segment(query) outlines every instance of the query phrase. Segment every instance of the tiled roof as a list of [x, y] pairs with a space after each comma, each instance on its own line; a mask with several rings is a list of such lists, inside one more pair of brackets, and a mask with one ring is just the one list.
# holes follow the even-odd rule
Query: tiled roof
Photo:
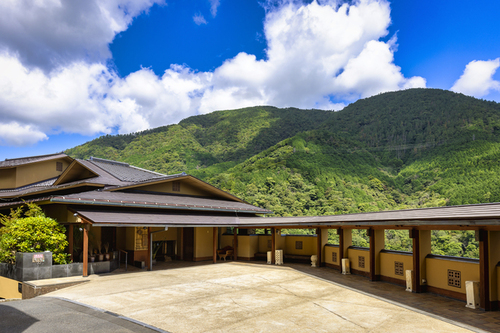
[[0, 168], [14, 167], [17, 166], [42, 161], [63, 158], [70, 158], [69, 156], [63, 153], [58, 153], [54, 154], [44, 155], [28, 157], [12, 159], [5, 159], [5, 161], [0, 161]]
[[143, 181], [155, 178], [165, 177], [166, 175], [143, 169], [132, 166], [126, 163], [119, 162], [102, 159], [91, 157], [88, 161], [93, 164], [122, 181], [129, 182], [136, 182]]
[[135, 193], [102, 191], [91, 191], [61, 196], [54, 196], [50, 201], [55, 202], [73, 204], [78, 203], [85, 204], [118, 206], [137, 207], [162, 208], [177, 209], [200, 210], [233, 211], [251, 213], [272, 213], [268, 210], [264, 209], [245, 203], [241, 202], [201, 197], [197, 197], [163, 194]]

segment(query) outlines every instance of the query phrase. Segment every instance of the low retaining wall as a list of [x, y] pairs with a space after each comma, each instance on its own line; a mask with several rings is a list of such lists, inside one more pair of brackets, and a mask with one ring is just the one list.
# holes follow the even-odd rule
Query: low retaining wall
[[[29, 281], [65, 277], [78, 276], [83, 274], [83, 263], [74, 263], [59, 265], [52, 265], [52, 252], [40, 252], [38, 253], [16, 253], [16, 264], [14, 265], [4, 263], [0, 263], [0, 276], [20, 281]], [[88, 274], [99, 274], [111, 272], [119, 267], [118, 256], [118, 252], [113, 252], [112, 258], [108, 261], [88, 263]]]

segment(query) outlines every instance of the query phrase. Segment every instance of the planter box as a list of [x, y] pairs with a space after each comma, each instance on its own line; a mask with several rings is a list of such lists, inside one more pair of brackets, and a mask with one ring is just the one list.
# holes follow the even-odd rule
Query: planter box
[[16, 280], [20, 281], [24, 281], [44, 279], [48, 279], [52, 278], [52, 252], [24, 253], [20, 253], [19, 251], [16, 255]]

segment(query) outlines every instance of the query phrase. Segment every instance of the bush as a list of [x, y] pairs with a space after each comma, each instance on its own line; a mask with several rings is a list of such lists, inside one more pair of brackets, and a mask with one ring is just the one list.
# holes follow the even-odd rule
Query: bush
[[53, 262], [56, 264], [65, 264], [69, 262], [69, 254], [63, 252], [68, 245], [65, 233], [65, 228], [57, 223], [54, 219], [45, 216], [40, 207], [34, 204], [27, 204], [27, 210], [24, 214], [21, 207], [16, 210], [12, 210], [10, 216], [0, 215], [0, 223], [4, 225], [0, 230], [0, 262], [15, 263], [15, 256], [16, 252], [38, 252], [51, 251], [53, 254]]

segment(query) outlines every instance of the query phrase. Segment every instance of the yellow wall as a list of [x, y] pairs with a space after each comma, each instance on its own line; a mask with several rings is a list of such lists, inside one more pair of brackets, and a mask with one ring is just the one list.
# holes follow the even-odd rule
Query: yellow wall
[[[326, 263], [340, 266], [340, 263], [341, 259], [339, 256], [339, 247], [327, 246], [326, 246], [324, 248], [324, 262]], [[336, 262], [332, 261], [332, 253], [335, 253], [333, 252], [337, 253], [337, 260]]]
[[[65, 169], [70, 165], [65, 159], [59, 159], [55, 160], [46, 161], [24, 165], [18, 166], [16, 176], [16, 187], [18, 187], [42, 181], [48, 179], [60, 176]], [[56, 171], [56, 162], [62, 162], [63, 166], [62, 171]]]
[[[465, 285], [465, 281], [479, 281], [479, 263], [457, 261], [438, 258], [426, 258], [425, 263], [426, 261], [427, 274], [426, 272], [427, 280], [427, 285], [429, 286], [466, 294]], [[461, 288], [450, 286], [448, 286], [448, 269], [460, 271], [461, 273]]]
[[[349, 258], [350, 262], [350, 267], [353, 269], [361, 271], [369, 272], [370, 268], [370, 260], [369, 251], [365, 250], [361, 250], [349, 248], [348, 251], [347, 257]], [[359, 256], [363, 256], [364, 257], [365, 267], [363, 268], [359, 267], [359, 262], [358, 258]]]
[[[177, 229], [179, 228], [173, 227], [169, 227], [166, 231], [163, 229], [165, 228], [152, 228], [151, 231], [156, 233], [153, 234], [153, 241], [158, 241], [177, 240]], [[157, 232], [156, 231], [164, 230], [165, 231]]]
[[22, 294], [18, 292], [18, 286], [19, 282], [15, 280], [9, 279], [4, 277], [0, 277], [0, 298], [9, 299], [20, 299], [22, 298]]
[[222, 235], [221, 237], [220, 248], [223, 248], [227, 246], [233, 247], [233, 242], [234, 236], [232, 235]]
[[125, 250], [134, 251], [135, 249], [135, 228], [133, 227], [127, 227], [125, 233], [126, 233], [125, 242]]
[[258, 252], [263, 253], [267, 253], [267, 252], [272, 250], [271, 246], [268, 247], [269, 243], [272, 239], [271, 240], [271, 235], [259, 235], [258, 238]]
[[0, 189], [11, 189], [16, 187], [16, 168], [12, 168], [10, 169], [1, 169], [0, 172], [1, 177], [0, 178]]
[[195, 187], [190, 184], [186, 182], [181, 180], [180, 183], [180, 191], [172, 191], [172, 181], [170, 182], [149, 185], [140, 187], [141, 190], [156, 192], [167, 193], [182, 194], [186, 195], [207, 196], [211, 195], [205, 191]]
[[259, 249], [259, 237], [261, 236], [253, 235], [239, 235], [238, 238], [238, 251], [237, 253], [238, 257], [253, 258], [255, 254], [256, 253], [257, 253]]
[[196, 227], [194, 235], [194, 258], [213, 257], [213, 227]]
[[[285, 245], [284, 254], [299, 255], [315, 255], [317, 250], [316, 251], [317, 241], [317, 237], [292, 235], [288, 235], [285, 237]], [[302, 249], [296, 249], [296, 241], [302, 241]]]
[[[380, 275], [387, 277], [393, 278], [395, 279], [406, 280], [406, 270], [413, 270], [413, 255], [407, 255], [390, 253], [386, 253], [382, 252], [380, 255]], [[395, 275], [395, 262], [403, 262], [403, 275]]]

